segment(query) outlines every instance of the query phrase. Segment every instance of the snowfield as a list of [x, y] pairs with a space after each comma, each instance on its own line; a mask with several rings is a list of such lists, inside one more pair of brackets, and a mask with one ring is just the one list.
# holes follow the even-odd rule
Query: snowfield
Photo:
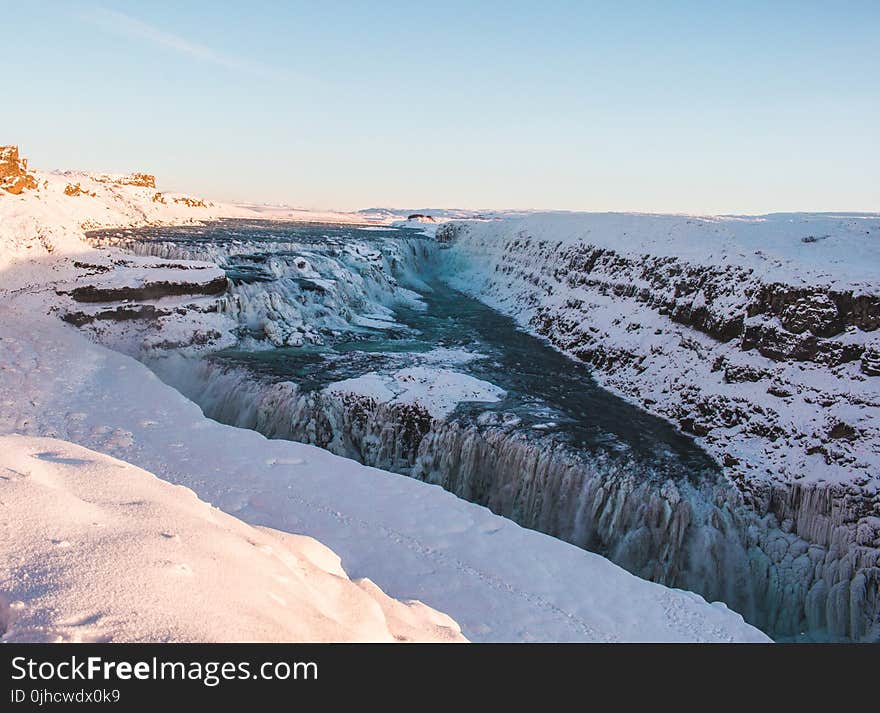
[[[5, 640], [459, 640], [486, 641], [768, 641], [767, 637], [723, 605], [639, 579], [601, 557], [516, 524], [420, 481], [367, 467], [304, 444], [266, 438], [253, 431], [220, 425], [133, 358], [96, 344], [59, 317], [77, 288], [118, 289], [118, 309], [142, 309], [126, 301], [124, 290], [173, 285], [173, 296], [147, 298], [147, 307], [183, 313], [180, 342], [197, 345], [193, 333], [214, 331], [221, 342], [230, 319], [210, 309], [213, 298], [203, 290], [212, 268], [150, 259], [159, 272], [144, 274], [145, 262], [118, 251], [90, 249], [82, 240], [82, 227], [175, 223], [251, 213], [246, 208], [154, 201], [155, 189], [95, 181], [86, 174], [37, 174], [40, 190], [0, 198], [0, 556], [0, 618]], [[96, 196], [63, 193], [72, 179]], [[97, 318], [86, 301], [81, 319]]]
[[0, 497], [15, 522], [5, 522], [2, 543], [8, 579], [1, 582], [0, 623], [4, 641], [44, 641], [49, 642], [144, 641], [463, 641], [457, 625], [450, 618], [416, 602], [402, 603], [388, 597], [369, 580], [350, 581], [333, 552], [311, 538], [249, 526], [199, 500], [191, 490], [165, 483], [149, 473], [108, 456], [56, 439], [3, 436]]

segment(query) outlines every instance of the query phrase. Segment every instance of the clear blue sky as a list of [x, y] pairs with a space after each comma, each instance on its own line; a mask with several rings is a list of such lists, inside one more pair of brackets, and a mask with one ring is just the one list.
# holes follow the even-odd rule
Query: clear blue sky
[[224, 199], [282, 202], [307, 207], [424, 206], [757, 213], [780, 210], [880, 210], [880, 2], [707, 2], [382, 2], [67, 2], [2, 0], [3, 98], [0, 143], [16, 142], [38, 167], [155, 172], [162, 186]]

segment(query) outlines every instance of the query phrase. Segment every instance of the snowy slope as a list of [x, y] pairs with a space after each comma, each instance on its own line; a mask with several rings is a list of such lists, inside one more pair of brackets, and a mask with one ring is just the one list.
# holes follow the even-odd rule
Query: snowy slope
[[373, 373], [333, 383], [325, 389], [331, 393], [352, 394], [372, 399], [378, 403], [397, 404], [416, 404], [422, 407], [434, 418], [441, 418], [452, 412], [459, 403], [472, 401], [479, 402], [490, 402], [497, 401], [504, 396], [504, 391], [488, 382], [443, 368], [428, 368], [419, 366], [402, 369], [391, 375]]
[[[67, 292], [108, 278], [104, 268], [118, 260], [117, 271], [144, 267], [112, 252], [95, 251], [79, 241], [78, 225], [137, 224], [150, 220], [175, 220], [168, 214], [153, 215], [136, 188], [125, 187], [121, 198], [114, 189], [94, 204], [108, 213], [71, 212], [65, 200], [97, 200], [86, 196], [69, 197], [58, 191], [0, 200], [0, 253], [4, 254], [0, 283], [0, 433], [61, 439], [123, 460], [194, 491], [203, 500], [248, 523], [315, 538], [333, 548], [351, 577], [368, 577], [392, 597], [419, 600], [452, 616], [471, 641], [767, 641], [766, 637], [721, 604], [710, 605], [694, 594], [673, 590], [634, 577], [603, 558], [515, 524], [433, 486], [357, 464], [304, 444], [266, 439], [255, 432], [224, 426], [205, 418], [198, 408], [133, 359], [90, 342], [82, 333], [58, 319], [59, 290]], [[72, 570], [59, 571], [59, 579], [70, 583], [70, 600], [61, 592], [50, 595], [65, 603], [53, 627], [84, 621], [86, 636], [137, 637], [146, 632], [113, 628], [112, 620], [78, 620], [81, 587]], [[2, 574], [7, 616], [26, 609], [12, 605], [10, 593], [23, 591], [14, 573], [38, 568], [56, 549], [26, 541], [18, 544], [33, 561], [6, 560]], [[279, 614], [274, 600], [252, 610], [256, 628], [240, 636], [270, 637], [260, 627]], [[191, 495], [182, 494], [194, 508], [175, 527], [161, 526], [179, 532], [210, 526], [198, 520], [204, 509]], [[339, 611], [350, 638], [378, 635], [369, 622]], [[387, 607], [383, 634], [401, 631], [396, 618], [410, 611], [373, 594]], [[430, 637], [438, 633], [433, 624], [446, 622], [417, 607], [426, 617]], [[14, 542], [15, 509], [3, 510]], [[37, 520], [33, 531], [48, 533], [52, 523]], [[113, 276], [115, 285], [131, 286], [128, 276]], [[66, 453], [72, 446], [55, 443], [49, 451]], [[198, 562], [208, 551], [192, 550], [191, 561]], [[84, 495], [71, 481], [65, 488], [77, 497]], [[182, 309], [197, 320], [208, 317], [197, 310]], [[25, 615], [18, 626], [39, 624]], [[185, 636], [211, 636], [190, 628]], [[157, 520], [142, 521], [151, 534]], [[53, 539], [76, 541], [60, 531]], [[79, 452], [72, 458], [98, 461]], [[149, 477], [135, 470], [132, 481]], [[230, 549], [242, 543], [231, 536]]]
[[446, 235], [454, 235], [455, 270], [451, 271], [452, 282], [511, 316], [564, 351], [597, 367], [599, 378], [619, 393], [701, 437], [710, 451], [742, 477], [809, 483], [862, 483], [875, 492], [880, 464], [880, 385], [874, 364], [880, 345], [880, 215], [775, 215], [750, 218], [602, 214], [537, 214], [523, 218], [454, 224]]
[[0, 436], [0, 499], [5, 510], [0, 534], [0, 634], [5, 641], [462, 641], [454, 621], [416, 602], [402, 603], [385, 596], [370, 580], [350, 581], [335, 554], [311, 538], [251, 527], [199, 500], [190, 490], [166, 483], [122, 461], [56, 439]]

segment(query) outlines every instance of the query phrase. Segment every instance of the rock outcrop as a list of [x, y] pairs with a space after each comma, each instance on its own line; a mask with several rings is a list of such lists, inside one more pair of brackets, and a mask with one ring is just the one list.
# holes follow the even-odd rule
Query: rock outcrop
[[16, 195], [21, 194], [25, 189], [37, 189], [37, 181], [33, 174], [27, 171], [27, 160], [20, 157], [17, 146], [7, 145], [9, 146], [0, 146], [0, 187], [7, 192]]
[[82, 188], [81, 184], [78, 181], [77, 183], [67, 184], [64, 190], [64, 195], [71, 197], [85, 196], [96, 197], [96, 192], [87, 190]]
[[203, 199], [197, 199], [189, 197], [184, 196], [182, 197], [176, 197], [173, 199], [175, 203], [185, 205], [192, 208], [202, 208], [209, 207]]
[[151, 174], [141, 173], [133, 173], [126, 175], [112, 176], [106, 175], [93, 177], [98, 181], [104, 183], [112, 183], [117, 185], [141, 187], [156, 188], [155, 176]]

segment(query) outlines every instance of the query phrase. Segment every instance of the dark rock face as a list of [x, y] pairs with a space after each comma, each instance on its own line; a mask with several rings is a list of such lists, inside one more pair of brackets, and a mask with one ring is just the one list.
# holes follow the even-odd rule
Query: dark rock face
[[136, 287], [123, 286], [117, 287], [103, 287], [90, 285], [74, 288], [69, 294], [77, 302], [97, 303], [129, 300], [134, 301], [140, 301], [156, 299], [169, 296], [192, 295], [217, 295], [226, 291], [228, 283], [226, 276], [221, 276], [204, 283], [188, 282], [177, 283], [164, 281], [147, 283]]
[[872, 331], [880, 327], [880, 297], [872, 295], [856, 295], [851, 292], [801, 288], [796, 288], [778, 283], [760, 286], [747, 309], [749, 318], [760, 314], [779, 317], [784, 327], [790, 331], [799, 334], [808, 330], [817, 337], [832, 337], [838, 335], [849, 325], [865, 331]]
[[[505, 245], [505, 251], [513, 256], [528, 249], [547, 267], [522, 266], [514, 259], [496, 267], [498, 283], [526, 278], [540, 292], [552, 293], [558, 283], [572, 290], [586, 290], [604, 296], [634, 301], [650, 307], [659, 314], [724, 343], [736, 340], [743, 351], [754, 350], [774, 361], [812, 362], [831, 367], [862, 359], [865, 346], [845, 338], [848, 331], [875, 331], [880, 325], [880, 297], [823, 289], [796, 288], [778, 283], [765, 285], [747, 269], [735, 266], [718, 267], [688, 264], [674, 257], [640, 256], [637, 260], [605, 248], [584, 244], [564, 246], [543, 241], [533, 242], [526, 236], [510, 239]], [[578, 326], [561, 324], [554, 317], [539, 315], [532, 322], [538, 332], [553, 340], [553, 333], [578, 331]], [[597, 355], [587, 339], [583, 347], [567, 343], [564, 348], [578, 351], [585, 360], [600, 366], [608, 364], [607, 346]], [[875, 348], [863, 362], [863, 373], [875, 375], [880, 359]], [[448, 223], [437, 236], [447, 242], [454, 242], [461, 227]], [[726, 374], [730, 382], [759, 380], [748, 374], [729, 370]]]
[[781, 328], [772, 321], [758, 324], [749, 324], [743, 334], [741, 345], [743, 350], [756, 349], [764, 356], [777, 361], [807, 361], [829, 366], [835, 366], [857, 360], [862, 356], [863, 346], [856, 344], [847, 344], [837, 340], [820, 338], [809, 332], [795, 333]]
[[724, 368], [724, 380], [728, 383], [757, 382], [767, 377], [768, 373], [762, 370], [748, 366], [742, 365], [729, 365]]
[[[762, 355], [776, 361], [804, 361], [833, 366], [860, 359], [865, 348], [840, 338], [848, 328], [864, 331], [875, 331], [880, 325], [880, 297], [818, 288], [797, 288], [779, 283], [764, 284], [748, 269], [732, 265], [723, 267], [690, 264], [675, 257], [643, 255], [636, 259], [608, 249], [587, 244], [564, 245], [545, 241], [535, 241], [524, 235], [506, 241], [505, 252], [514, 256], [529, 250], [534, 257], [527, 270], [514, 259], [498, 266], [498, 281], [527, 278], [536, 288], [550, 295], [558, 283], [572, 290], [587, 290], [600, 295], [633, 300], [650, 307], [661, 315], [722, 342], [738, 340], [743, 350], [757, 349]], [[447, 223], [438, 232], [438, 241], [454, 242], [463, 227]], [[543, 335], [549, 336], [551, 331], [536, 324]], [[869, 357], [867, 374], [872, 374], [873, 362]]]
[[135, 305], [118, 306], [114, 308], [93, 313], [78, 311], [67, 312], [61, 317], [64, 321], [79, 327], [99, 321], [157, 320], [159, 317], [171, 315], [171, 311], [159, 309], [152, 305]]
[[841, 332], [843, 326], [841, 317], [836, 305], [827, 294], [817, 293], [807, 298], [799, 299], [786, 307], [780, 315], [780, 321], [787, 330], [795, 334], [801, 334], [808, 331], [817, 336], [824, 337], [831, 337]]
[[880, 376], [880, 345], [871, 345], [866, 348], [862, 355], [861, 362], [861, 368], [862, 372], [870, 376]]
[[836, 422], [827, 435], [831, 439], [844, 439], [852, 441], [857, 439], [859, 433], [851, 425], [841, 422]]
[[460, 230], [460, 226], [453, 223], [445, 223], [438, 227], [434, 238], [441, 244], [448, 244], [454, 242]]

